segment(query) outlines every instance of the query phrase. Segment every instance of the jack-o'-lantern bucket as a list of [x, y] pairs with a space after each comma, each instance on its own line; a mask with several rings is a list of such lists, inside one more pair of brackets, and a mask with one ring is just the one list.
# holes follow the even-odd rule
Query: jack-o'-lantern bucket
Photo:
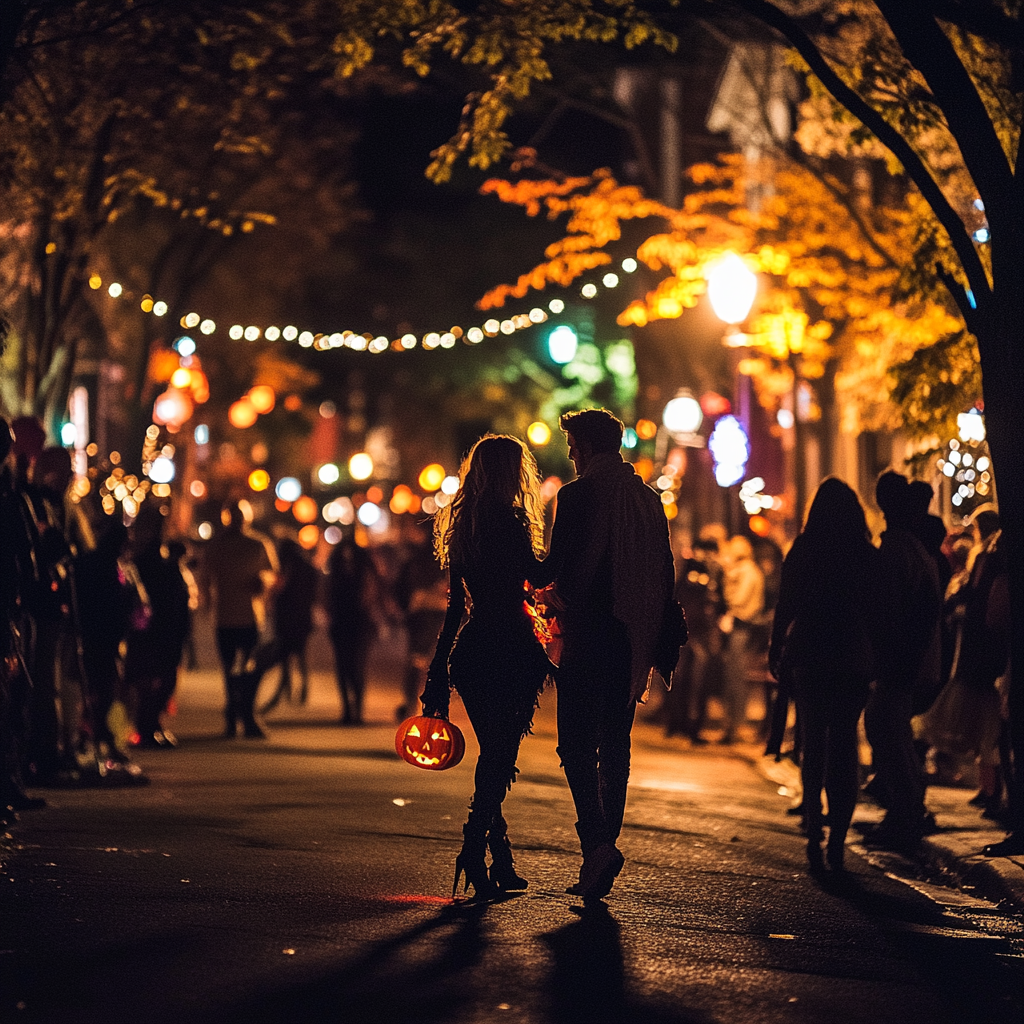
[[396, 731], [395, 748], [399, 756], [409, 764], [428, 770], [443, 770], [454, 767], [461, 762], [465, 752], [465, 740], [461, 730], [447, 719], [434, 717], [414, 716], [403, 722]]

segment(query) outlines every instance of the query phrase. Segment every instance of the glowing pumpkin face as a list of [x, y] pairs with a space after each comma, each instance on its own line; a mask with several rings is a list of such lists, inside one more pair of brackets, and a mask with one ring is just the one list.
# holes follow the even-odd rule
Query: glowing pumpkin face
[[417, 716], [408, 719], [398, 728], [395, 739], [396, 752], [409, 764], [429, 770], [444, 770], [455, 766], [462, 760], [465, 750], [465, 741], [461, 730], [446, 719]]

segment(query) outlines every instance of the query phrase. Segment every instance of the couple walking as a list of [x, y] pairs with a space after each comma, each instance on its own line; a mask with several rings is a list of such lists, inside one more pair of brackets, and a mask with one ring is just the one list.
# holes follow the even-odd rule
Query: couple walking
[[[560, 489], [549, 554], [543, 561], [543, 519], [536, 464], [528, 449], [514, 437], [488, 435], [475, 444], [462, 466], [460, 489], [434, 519], [435, 551], [449, 573], [449, 604], [422, 698], [425, 713], [447, 716], [451, 685], [458, 689], [480, 744], [473, 800], [456, 866], [453, 896], [462, 875], [479, 899], [528, 886], [516, 872], [501, 804], [517, 773], [516, 760], [521, 740], [530, 730], [538, 695], [552, 667], [534, 633], [524, 603], [524, 583], [536, 589], [553, 584], [564, 645], [558, 670], [558, 751], [574, 801], [583, 859], [578, 882], [566, 890], [589, 900], [607, 896], [625, 861], [615, 844], [622, 825], [630, 760], [630, 735], [637, 701], [645, 694], [652, 668], [668, 660], [658, 654], [664, 614], [673, 593], [673, 567], [666, 520], [658, 497], [619, 455], [623, 424], [605, 409], [567, 413], [560, 419], [578, 479]], [[471, 616], [460, 631], [469, 595]]]

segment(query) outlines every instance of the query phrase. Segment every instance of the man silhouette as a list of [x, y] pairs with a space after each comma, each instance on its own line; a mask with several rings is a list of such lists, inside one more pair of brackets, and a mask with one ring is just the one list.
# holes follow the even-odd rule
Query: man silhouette
[[566, 891], [589, 900], [607, 896], [625, 861], [615, 844], [622, 826], [630, 761], [630, 735], [637, 702], [645, 696], [652, 669], [658, 659], [658, 639], [666, 606], [672, 596], [674, 571], [666, 519], [660, 499], [619, 455], [623, 424], [607, 410], [588, 410], [563, 414], [560, 421], [578, 478], [560, 489], [549, 555], [544, 566], [545, 582], [553, 580], [564, 645], [558, 675], [558, 751], [575, 804], [583, 859], [578, 882]]

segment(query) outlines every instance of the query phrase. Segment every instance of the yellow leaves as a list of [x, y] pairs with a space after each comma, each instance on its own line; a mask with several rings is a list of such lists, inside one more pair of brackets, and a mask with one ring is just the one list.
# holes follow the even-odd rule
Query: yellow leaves
[[[353, 31], [337, 35], [333, 42], [332, 50], [338, 57], [335, 74], [339, 77], [349, 77], [369, 64], [374, 54], [374, 49], [363, 35]], [[429, 70], [429, 66], [415, 65], [408, 59], [404, 61], [420, 74], [425, 75]]]

